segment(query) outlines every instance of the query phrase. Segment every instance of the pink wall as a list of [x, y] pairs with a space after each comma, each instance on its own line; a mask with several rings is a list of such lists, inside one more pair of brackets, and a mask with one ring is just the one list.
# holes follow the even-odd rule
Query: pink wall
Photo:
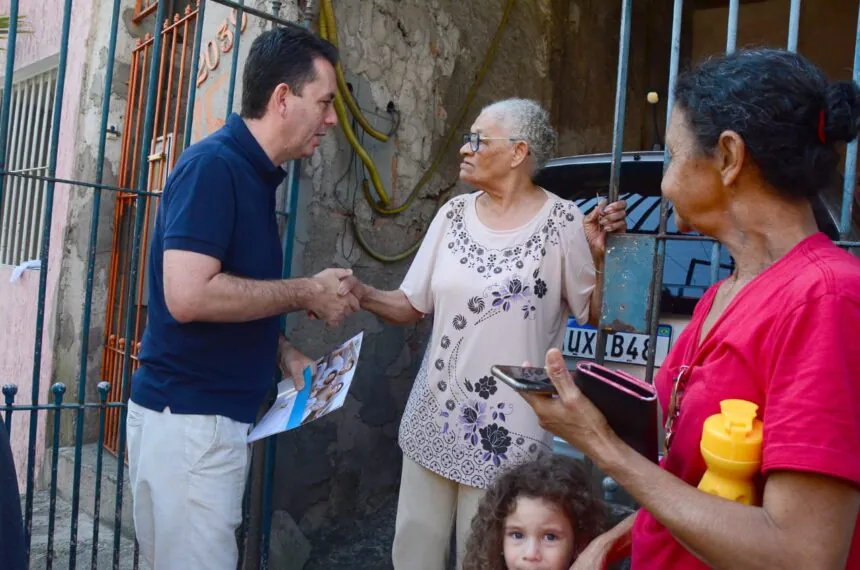
[[[11, 267], [0, 265], [0, 384], [13, 383], [18, 385], [17, 404], [31, 404], [36, 317], [38, 306], [39, 272], [29, 269], [19, 281], [10, 284]], [[93, 0], [75, 0], [72, 19], [57, 161], [57, 178], [74, 179], [75, 145], [88, 38], [93, 14]], [[49, 258], [41, 366], [39, 403], [49, 402], [49, 390], [52, 380], [53, 341], [55, 337], [55, 313], [58, 281], [69, 207], [69, 187], [58, 183], [55, 189]], [[25, 1], [20, 2], [19, 9], [32, 33], [19, 35], [16, 44], [15, 70], [21, 69], [59, 52], [64, 3], [60, 0]], [[29, 427], [29, 413], [19, 411], [12, 427], [12, 445], [22, 493], [24, 488]], [[36, 470], [37, 476], [44, 453], [45, 443], [45, 412], [39, 414], [39, 430], [37, 439]], [[0, 14], [9, 14], [9, 0], [0, 0]], [[0, 70], [5, 70], [5, 51], [0, 56]]]

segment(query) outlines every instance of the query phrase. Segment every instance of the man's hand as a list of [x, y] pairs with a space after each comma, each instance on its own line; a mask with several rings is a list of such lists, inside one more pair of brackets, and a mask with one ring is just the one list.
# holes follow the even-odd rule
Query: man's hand
[[607, 233], [624, 233], [627, 227], [626, 218], [626, 201], [621, 200], [608, 205], [603, 200], [584, 218], [583, 225], [587, 241], [595, 264], [602, 264], [605, 251]]
[[338, 293], [343, 296], [351, 294], [361, 303], [370, 288], [365, 284], [360, 281], [355, 275], [350, 275], [341, 279]]
[[614, 435], [603, 415], [593, 403], [584, 396], [574, 382], [559, 350], [554, 348], [547, 353], [545, 366], [547, 373], [558, 393], [558, 398], [521, 392], [522, 397], [530, 404], [537, 414], [541, 426], [548, 431], [562, 438], [578, 449], [592, 457], [600, 444], [609, 440]]
[[352, 276], [352, 271], [348, 269], [331, 268], [323, 271], [314, 276], [313, 280], [322, 286], [322, 290], [313, 300], [308, 309], [311, 316], [322, 319], [330, 326], [338, 326], [346, 317], [360, 309], [359, 303], [355, 296], [351, 294], [340, 295], [339, 291], [342, 279]]
[[279, 342], [278, 359], [279, 367], [284, 376], [292, 378], [295, 386], [298, 391], [304, 389], [304, 370], [310, 366], [311, 376], [315, 375], [315, 366], [313, 361], [295, 348], [286, 338], [281, 337]]

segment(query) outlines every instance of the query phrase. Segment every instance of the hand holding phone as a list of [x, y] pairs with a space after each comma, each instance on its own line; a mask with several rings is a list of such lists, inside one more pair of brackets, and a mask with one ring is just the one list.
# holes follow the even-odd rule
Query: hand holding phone
[[544, 368], [540, 367], [530, 367], [503, 365], [495, 365], [490, 369], [493, 376], [516, 390], [540, 394], [557, 394], [556, 390], [551, 381]]
[[[591, 362], [579, 362], [572, 374], [572, 380], [586, 397], [601, 411], [614, 432], [638, 452], [652, 461], [658, 462], [657, 415], [657, 401], [654, 386], [619, 370], [610, 370]], [[558, 394], [544, 368], [496, 365], [490, 369], [493, 375], [516, 390], [536, 394], [553, 395]]]

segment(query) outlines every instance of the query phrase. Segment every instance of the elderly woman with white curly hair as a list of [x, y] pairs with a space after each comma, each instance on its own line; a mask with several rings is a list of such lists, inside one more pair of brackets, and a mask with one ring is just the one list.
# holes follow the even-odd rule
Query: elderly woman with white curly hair
[[364, 309], [391, 323], [412, 324], [430, 314], [435, 315], [432, 335], [401, 422], [399, 441], [404, 457], [393, 553], [394, 569], [444, 570], [454, 523], [459, 565], [479, 500], [500, 471], [528, 461], [551, 448], [551, 435], [540, 428], [535, 412], [514, 391], [490, 376], [492, 364], [541, 360], [548, 349], [560, 345], [567, 318], [571, 313], [580, 323], [596, 320], [600, 304], [600, 280], [607, 232], [625, 231], [625, 202], [601, 205], [585, 218], [575, 204], [534, 185], [533, 176], [552, 154], [557, 138], [546, 111], [535, 101], [509, 98], [482, 109], [461, 149], [460, 179], [478, 190], [449, 200], [436, 215], [399, 290], [381, 291], [347, 277], [341, 289], [353, 291]]

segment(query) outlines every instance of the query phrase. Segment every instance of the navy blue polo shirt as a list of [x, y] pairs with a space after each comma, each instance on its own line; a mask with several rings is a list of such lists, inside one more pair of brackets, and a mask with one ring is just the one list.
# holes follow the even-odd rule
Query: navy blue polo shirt
[[222, 415], [241, 422], [252, 423], [275, 376], [279, 321], [278, 316], [240, 323], [176, 322], [166, 307], [163, 283], [163, 252], [170, 249], [186, 250], [214, 257], [221, 261], [223, 272], [236, 276], [260, 280], [276, 279], [282, 277], [282, 251], [275, 215], [275, 194], [286, 173], [270, 160], [240, 117], [233, 114], [222, 128], [184, 151], [167, 181], [161, 198], [152, 238], [148, 268], [149, 299], [146, 326], [140, 354], [141, 366], [132, 379], [131, 400], [157, 412], [169, 407], [172, 413], [187, 414]]

